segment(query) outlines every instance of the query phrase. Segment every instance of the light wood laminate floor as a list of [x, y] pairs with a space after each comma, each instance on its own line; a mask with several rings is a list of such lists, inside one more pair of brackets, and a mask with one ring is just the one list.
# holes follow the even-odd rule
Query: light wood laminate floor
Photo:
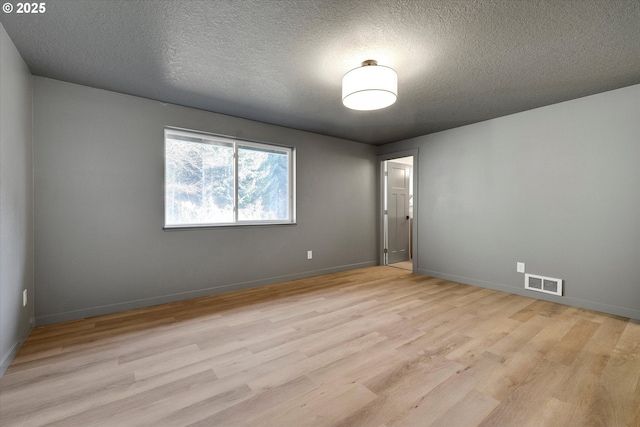
[[640, 324], [628, 319], [413, 274], [392, 267], [373, 267], [59, 324], [35, 329], [0, 382], [0, 425], [5, 426], [388, 426], [640, 426]]

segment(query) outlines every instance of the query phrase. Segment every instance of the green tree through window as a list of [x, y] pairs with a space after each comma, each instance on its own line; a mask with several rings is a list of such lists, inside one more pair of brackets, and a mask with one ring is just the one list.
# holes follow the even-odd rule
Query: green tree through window
[[165, 227], [204, 226], [242, 224], [293, 223], [292, 179], [293, 175], [293, 149], [268, 144], [234, 140], [218, 136], [169, 129], [165, 130]]

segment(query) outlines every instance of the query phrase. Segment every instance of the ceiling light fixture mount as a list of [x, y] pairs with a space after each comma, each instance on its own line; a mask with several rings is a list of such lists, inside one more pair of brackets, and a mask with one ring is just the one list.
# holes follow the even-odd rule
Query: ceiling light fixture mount
[[342, 100], [344, 105], [350, 109], [367, 111], [385, 108], [393, 104], [397, 99], [397, 74], [392, 68], [378, 65], [377, 60], [367, 60], [362, 62], [362, 66], [352, 70], [345, 74], [342, 81]]

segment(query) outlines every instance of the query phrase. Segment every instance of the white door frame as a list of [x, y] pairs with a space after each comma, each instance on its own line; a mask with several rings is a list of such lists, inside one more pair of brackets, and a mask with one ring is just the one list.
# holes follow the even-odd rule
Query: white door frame
[[417, 242], [418, 236], [418, 196], [419, 192], [418, 183], [418, 171], [419, 167], [418, 160], [419, 149], [411, 149], [402, 151], [385, 154], [377, 156], [379, 167], [380, 206], [379, 213], [380, 222], [379, 265], [385, 265], [385, 255], [384, 251], [385, 245], [385, 232], [384, 217], [385, 219], [384, 204], [386, 188], [384, 181], [384, 162], [388, 160], [392, 160], [405, 157], [413, 157], [413, 169], [412, 173], [413, 187], [413, 220], [412, 243], [412, 260], [413, 272], [417, 274], [418, 268], [418, 246]]

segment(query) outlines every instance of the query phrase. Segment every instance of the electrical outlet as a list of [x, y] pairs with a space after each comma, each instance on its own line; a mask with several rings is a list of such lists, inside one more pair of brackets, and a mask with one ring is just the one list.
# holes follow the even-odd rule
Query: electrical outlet
[[517, 272], [520, 273], [525, 273], [525, 263], [521, 262], [517, 262]]
[[23, 292], [23, 306], [24, 308], [27, 304], [27, 289], [24, 289]]
[[312, 257], [313, 255], [311, 250], [307, 251], [307, 258], [308, 260], [312, 259]]

